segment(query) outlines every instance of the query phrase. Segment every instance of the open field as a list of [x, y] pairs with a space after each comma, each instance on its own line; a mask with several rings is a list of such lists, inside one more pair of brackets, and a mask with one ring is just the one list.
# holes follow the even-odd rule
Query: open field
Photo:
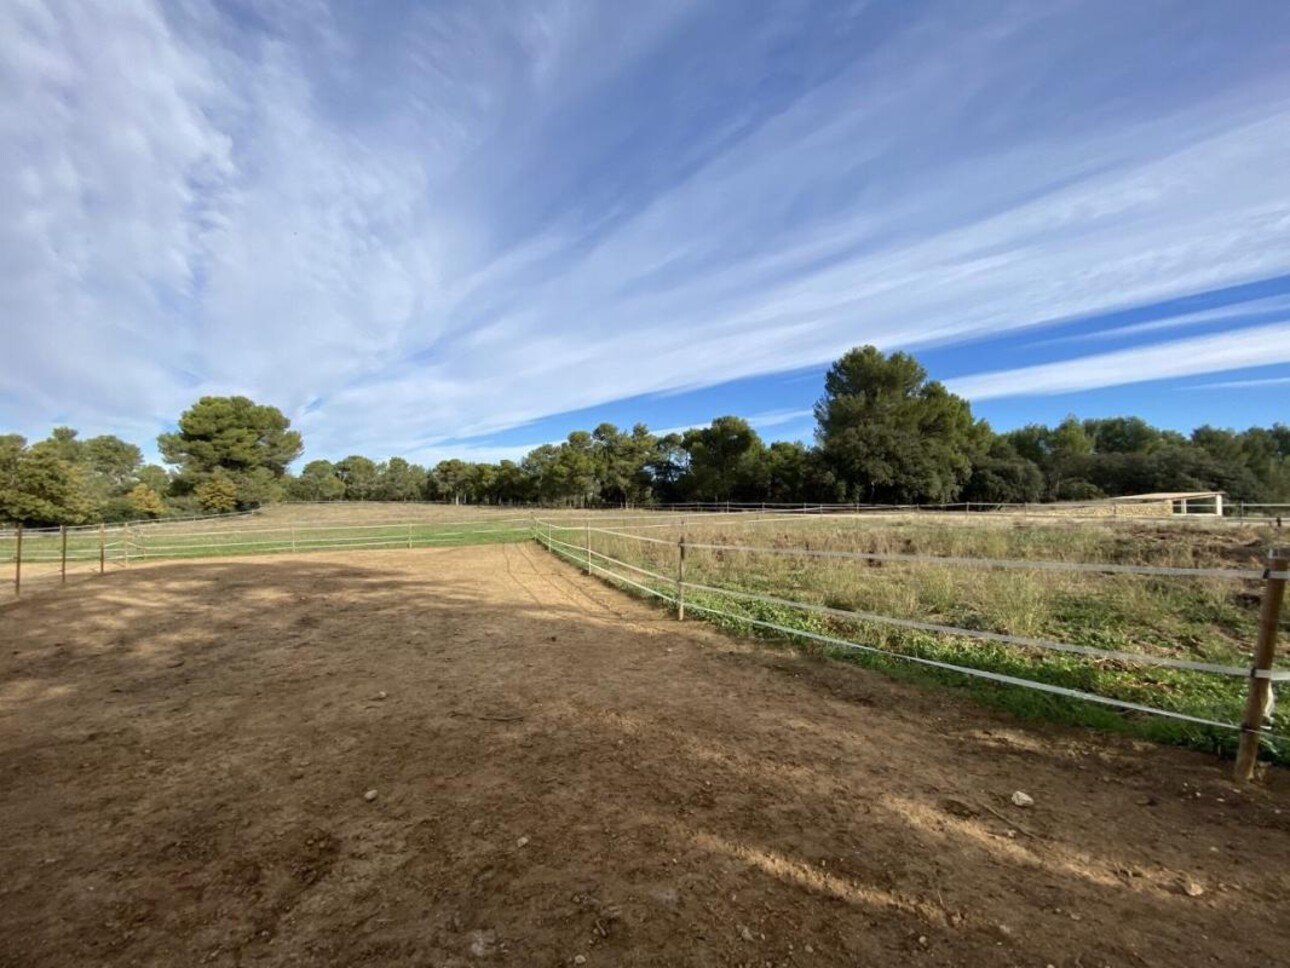
[[[0, 701], [0, 814], [6, 875], [0, 887], [0, 965], [569, 965], [830, 965], [1268, 965], [1283, 962], [1290, 938], [1283, 908], [1290, 881], [1290, 786], [1279, 769], [1255, 787], [1233, 787], [1214, 757], [1056, 725], [1024, 724], [954, 696], [805, 655], [729, 639], [705, 623], [683, 623], [584, 576], [531, 544], [154, 563], [6, 606]], [[1010, 803], [1016, 789], [1035, 798], [1027, 810]]]
[[[345, 502], [325, 504], [278, 504], [255, 512], [198, 519], [159, 520], [107, 527], [91, 526], [67, 529], [68, 574], [74, 578], [99, 572], [101, 559], [104, 568], [117, 568], [147, 560], [236, 555], [255, 555], [342, 549], [409, 548], [524, 540], [530, 537], [530, 514], [515, 510], [423, 504]], [[60, 579], [63, 535], [56, 529], [27, 530], [23, 536], [23, 580], [31, 587], [43, 587]], [[17, 551], [16, 534], [0, 531], [0, 565], [12, 570]], [[11, 594], [11, 583], [0, 586], [0, 599]]]

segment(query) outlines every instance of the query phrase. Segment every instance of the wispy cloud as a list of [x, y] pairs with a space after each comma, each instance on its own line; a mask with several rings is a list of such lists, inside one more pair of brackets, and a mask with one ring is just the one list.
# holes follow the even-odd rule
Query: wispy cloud
[[[745, 420], [757, 431], [771, 430], [813, 419], [813, 410], [807, 409], [767, 411], [744, 416]], [[652, 431], [659, 436], [684, 433], [686, 431], [710, 426], [711, 420], [674, 426]]]
[[1181, 387], [1178, 389], [1237, 389], [1281, 385], [1290, 385], [1290, 375], [1281, 377], [1259, 378], [1197, 384], [1189, 387]]
[[949, 382], [948, 387], [954, 392], [975, 400], [1028, 395], [1050, 395], [1222, 371], [1290, 362], [1290, 322], [1286, 322], [1088, 356], [1053, 363], [963, 377]]
[[1290, 316], [1290, 295], [1274, 295], [1226, 306], [1167, 315], [1162, 318], [1139, 323], [1100, 329], [1038, 341], [1033, 345], [1052, 345], [1076, 342], [1095, 342], [1219, 323], [1246, 323], [1264, 321], [1261, 317]]
[[[0, 9], [0, 224], [0, 310], [7, 348], [0, 360], [0, 419], [30, 433], [56, 419], [148, 437], [200, 393], [244, 392], [282, 406], [305, 430], [311, 454], [411, 453], [615, 400], [816, 365], [861, 342], [914, 348], [956, 343], [1290, 272], [1290, 68], [1279, 40], [1290, 27], [1290, 8], [1065, 4], [995, 9], [786, 2], [749, 11], [742, 3], [589, 4], [460, 2], [368, 8], [278, 0], [247, 16], [204, 3], [18, 1]], [[1100, 71], [1070, 70], [1095, 59]]]

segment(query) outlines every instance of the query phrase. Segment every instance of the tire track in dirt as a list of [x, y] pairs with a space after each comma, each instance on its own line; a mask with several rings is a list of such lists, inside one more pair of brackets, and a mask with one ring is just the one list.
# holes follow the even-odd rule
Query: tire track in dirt
[[525, 547], [520, 553], [531, 572], [559, 595], [562, 601], [577, 608], [585, 614], [590, 614], [590, 610], [578, 604], [577, 599], [582, 599], [589, 602], [602, 612], [624, 621], [631, 621], [627, 615], [594, 596], [572, 580], [572, 576], [549, 567], [554, 562], [549, 562], [547, 570], [539, 569], [531, 549]]
[[516, 575], [512, 566], [512, 558], [509, 546], [503, 543], [502, 547], [506, 571], [511, 580], [521, 588], [524, 592], [534, 603], [540, 607], [544, 607], [544, 604], [528, 584], [524, 582]]
[[[520, 553], [535, 575], [569, 601], [566, 589], [572, 590], [621, 622], [633, 628], [656, 635], [662, 626], [670, 624], [667, 619], [653, 618], [646, 620], [631, 613], [646, 608], [644, 604], [629, 597], [624, 597], [625, 607], [620, 610], [581, 587], [584, 581], [595, 581], [597, 590], [603, 589], [609, 597], [615, 594], [613, 590], [594, 579], [586, 579], [580, 571], [573, 575], [568, 574], [567, 562], [562, 562], [547, 553], [537, 556], [532, 548], [525, 546]], [[540, 570], [536, 562], [540, 556], [544, 568]]]

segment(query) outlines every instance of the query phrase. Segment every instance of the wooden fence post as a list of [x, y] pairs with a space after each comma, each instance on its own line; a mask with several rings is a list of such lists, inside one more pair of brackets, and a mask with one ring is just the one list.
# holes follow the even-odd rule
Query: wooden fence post
[[99, 553], [100, 575], [105, 574], [105, 548], [106, 544], [105, 523], [101, 521], [99, 531]]
[[291, 549], [294, 554], [297, 550], [297, 545], [296, 528], [294, 522], [290, 527], [290, 531]]
[[15, 562], [14, 593], [15, 597], [20, 597], [21, 581], [22, 547], [23, 537], [23, 527], [20, 522], [16, 527], [16, 545]]
[[1284, 573], [1290, 569], [1290, 548], [1270, 551], [1262, 604], [1259, 635], [1255, 650], [1246, 708], [1234, 773], [1237, 782], [1249, 781], [1253, 776], [1258, 754], [1265, 710], [1271, 690], [1271, 679], [1256, 676], [1258, 671], [1272, 669], [1280, 615], [1287, 579], [1270, 577], [1272, 573]]
[[61, 559], [60, 566], [61, 584], [66, 584], [67, 556], [67, 525], [60, 525], [61, 541]]
[[412, 525], [410, 522], [407, 526], [407, 548], [411, 551], [413, 544], [413, 530]]
[[129, 547], [130, 531], [128, 523], [123, 526], [122, 537], [122, 544], [124, 564], [127, 568], [129, 564]]
[[591, 553], [590, 544], [590, 529], [589, 518], [585, 522], [585, 541], [586, 563], [586, 572], [589, 577], [592, 573]]
[[678, 611], [678, 621], [684, 621], [685, 613], [685, 605], [684, 594], [686, 547], [685, 539], [683, 535], [678, 542], [678, 566], [676, 588]]

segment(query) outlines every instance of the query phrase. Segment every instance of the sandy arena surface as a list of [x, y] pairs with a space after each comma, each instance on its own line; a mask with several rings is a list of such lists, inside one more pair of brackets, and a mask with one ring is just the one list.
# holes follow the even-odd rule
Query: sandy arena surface
[[[182, 965], [595, 966], [667, 965], [1264, 966], [1290, 963], [1290, 784], [1284, 771], [1237, 790], [1215, 758], [1083, 732], [1018, 724], [949, 695], [891, 682], [872, 673], [733, 641], [696, 622], [681, 623], [580, 574], [532, 545], [164, 563], [79, 582], [0, 608], [0, 966]], [[1009, 802], [1017, 789], [1036, 800], [1025, 810]]]

